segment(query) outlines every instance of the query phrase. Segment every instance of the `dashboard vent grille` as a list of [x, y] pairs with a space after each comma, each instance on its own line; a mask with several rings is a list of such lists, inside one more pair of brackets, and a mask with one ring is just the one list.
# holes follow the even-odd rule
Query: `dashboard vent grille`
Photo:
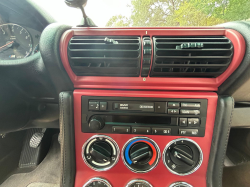
[[192, 37], [188, 36], [184, 37], [170, 37], [160, 36], [158, 37], [153, 37], [154, 47], [154, 57], [150, 76], [159, 77], [216, 77], [222, 74], [226, 70], [230, 63], [232, 59], [233, 55], [233, 46], [230, 40], [223, 36]]
[[111, 76], [128, 77], [139, 76], [140, 71], [141, 53], [141, 42], [140, 37], [134, 36], [76, 36], [72, 37], [68, 45], [68, 58], [72, 69], [75, 74], [79, 76]]

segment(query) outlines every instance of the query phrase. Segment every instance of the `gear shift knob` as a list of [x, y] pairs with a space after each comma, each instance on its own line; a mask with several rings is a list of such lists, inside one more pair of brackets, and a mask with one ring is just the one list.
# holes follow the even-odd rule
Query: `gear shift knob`
[[87, 2], [87, 0], [65, 0], [65, 3], [69, 6], [74, 8], [78, 8], [85, 7], [85, 6]]

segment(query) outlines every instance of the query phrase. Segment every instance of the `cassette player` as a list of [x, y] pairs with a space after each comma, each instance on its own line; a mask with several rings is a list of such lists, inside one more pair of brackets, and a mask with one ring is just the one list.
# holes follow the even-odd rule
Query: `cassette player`
[[133, 134], [155, 135], [180, 136], [196, 136], [201, 137], [205, 135], [205, 131], [207, 111], [207, 99], [186, 99], [150, 98], [136, 98], [106, 97], [100, 97], [82, 96], [82, 132], [87, 133], [98, 133]]

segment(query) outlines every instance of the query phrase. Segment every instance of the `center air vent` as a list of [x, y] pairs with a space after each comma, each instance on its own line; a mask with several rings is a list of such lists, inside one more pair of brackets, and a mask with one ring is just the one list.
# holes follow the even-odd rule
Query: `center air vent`
[[140, 37], [134, 36], [76, 36], [71, 38], [68, 47], [68, 58], [72, 69], [75, 74], [79, 76], [103, 76], [134, 77], [139, 76], [140, 69], [141, 53], [141, 44]]
[[161, 37], [153, 37], [154, 47], [154, 57], [150, 75], [156, 77], [216, 77], [223, 73], [226, 70], [230, 63], [233, 55], [233, 46], [230, 40], [223, 36], [213, 36], [201, 37], [203, 36], [196, 37], [192, 36], [180, 37], [167, 37], [163, 36]]

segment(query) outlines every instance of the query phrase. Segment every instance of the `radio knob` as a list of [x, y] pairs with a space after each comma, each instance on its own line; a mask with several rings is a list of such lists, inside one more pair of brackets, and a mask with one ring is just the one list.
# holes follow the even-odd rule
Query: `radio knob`
[[105, 124], [103, 120], [100, 116], [96, 116], [92, 117], [92, 118], [89, 123], [89, 128], [91, 128], [91, 129], [96, 131], [101, 130], [104, 126]]

